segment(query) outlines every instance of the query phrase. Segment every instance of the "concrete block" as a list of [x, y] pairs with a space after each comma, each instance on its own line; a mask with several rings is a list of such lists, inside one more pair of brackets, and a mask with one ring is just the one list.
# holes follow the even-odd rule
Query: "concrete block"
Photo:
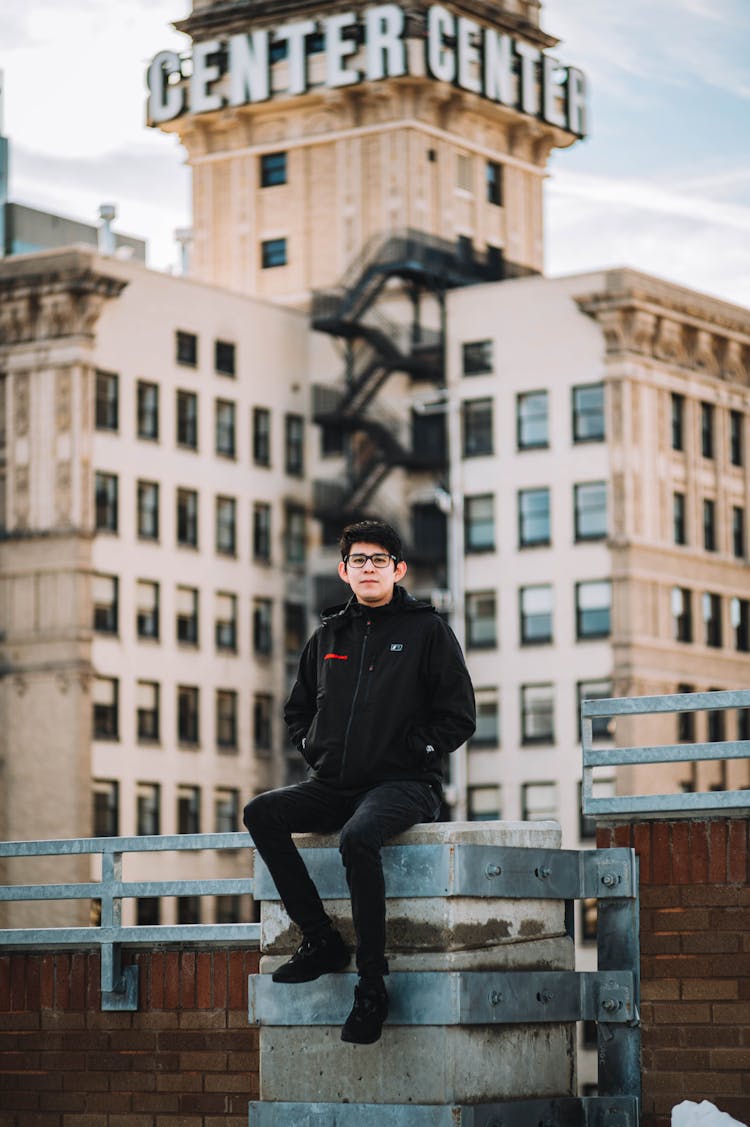
[[[495, 947], [464, 950], [425, 951], [414, 953], [401, 951], [389, 953], [389, 966], [392, 973], [408, 971], [515, 970], [537, 969], [541, 971], [548, 970], [573, 970], [575, 965], [575, 950], [573, 940], [567, 936], [556, 936], [527, 942], [507, 943]], [[286, 955], [264, 955], [260, 961], [260, 972], [269, 975], [288, 959]]]
[[383, 1104], [421, 1104], [440, 1105], [575, 1094], [576, 1086], [575, 1057], [575, 1023], [514, 1026], [385, 1026], [381, 1040], [372, 1046], [356, 1046], [340, 1042], [340, 1026], [272, 1027], [262, 1029], [260, 1063], [260, 1098], [264, 1101], [303, 1101], [311, 1103], [362, 1102], [365, 1098]]

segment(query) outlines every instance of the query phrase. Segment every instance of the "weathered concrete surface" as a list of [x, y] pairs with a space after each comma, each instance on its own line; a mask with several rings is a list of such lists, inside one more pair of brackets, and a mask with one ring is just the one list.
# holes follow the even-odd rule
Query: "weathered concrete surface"
[[385, 1026], [381, 1040], [372, 1046], [351, 1046], [340, 1041], [340, 1027], [318, 1026], [307, 1028], [263, 1027], [260, 1066], [260, 1090], [263, 1101], [353, 1102], [433, 1104], [487, 1102], [500, 1099], [573, 1094], [575, 1090], [575, 1024], [558, 1025], [443, 1027], [432, 1026], [414, 1027]]

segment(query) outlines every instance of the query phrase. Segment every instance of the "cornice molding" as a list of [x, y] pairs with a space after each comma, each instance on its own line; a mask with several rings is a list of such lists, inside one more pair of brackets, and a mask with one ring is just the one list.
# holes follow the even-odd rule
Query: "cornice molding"
[[92, 337], [96, 323], [106, 301], [118, 297], [128, 282], [93, 268], [90, 258], [73, 253], [67, 263], [64, 256], [25, 258], [15, 263], [13, 259], [6, 260], [0, 269], [0, 347], [31, 342], [55, 340], [75, 336]]

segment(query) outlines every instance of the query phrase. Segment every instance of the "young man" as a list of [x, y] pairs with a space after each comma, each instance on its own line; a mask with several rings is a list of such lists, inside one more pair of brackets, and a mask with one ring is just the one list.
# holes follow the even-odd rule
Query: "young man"
[[343, 1041], [366, 1044], [378, 1041], [388, 1010], [385, 947], [385, 891], [381, 858], [383, 843], [416, 823], [435, 821], [441, 807], [442, 759], [470, 737], [476, 725], [473, 689], [457, 639], [432, 606], [408, 595], [398, 584], [408, 571], [397, 532], [384, 522], [367, 520], [348, 526], [341, 535], [338, 574], [353, 592], [345, 606], [328, 610], [301, 655], [298, 673], [284, 712], [291, 737], [310, 767], [307, 781], [260, 795], [244, 808], [244, 822], [273, 878], [287, 912], [302, 932], [303, 942], [293, 956], [272, 975], [275, 982], [302, 983], [345, 968], [351, 958], [339, 933], [334, 929], [291, 836], [294, 832], [340, 832], [340, 849], [351, 897], [359, 978], [354, 1005], [341, 1033]]

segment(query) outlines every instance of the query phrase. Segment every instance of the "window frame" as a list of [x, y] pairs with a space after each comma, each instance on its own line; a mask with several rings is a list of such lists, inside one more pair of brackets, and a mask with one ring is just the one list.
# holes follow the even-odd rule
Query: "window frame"
[[[603, 639], [611, 637], [612, 619], [612, 584], [610, 579], [597, 579], [593, 580], [583, 580], [575, 582], [576, 641], [585, 641]], [[601, 628], [594, 630], [584, 630], [584, 617], [587, 612], [597, 614], [603, 612], [604, 607], [587, 608], [581, 607], [581, 593], [587, 588], [600, 587], [608, 589], [609, 599], [607, 607], [607, 621], [606, 628]]]
[[[603, 381], [596, 381], [590, 383], [575, 385], [571, 388], [571, 410], [572, 414], [571, 425], [572, 440], [575, 445], [593, 442], [602, 442], [606, 440], [606, 412], [605, 385]], [[601, 403], [595, 410], [581, 407], [578, 402], [578, 396], [594, 389], [600, 390], [601, 396]], [[591, 432], [581, 425], [585, 419], [600, 418], [600, 429]]]
[[[522, 488], [517, 491], [518, 549], [522, 549], [551, 546], [552, 538], [551, 490], [549, 486]], [[538, 536], [531, 539], [525, 532], [525, 526], [530, 519], [541, 521], [542, 517], [536, 514], [524, 513], [523, 508], [525, 499], [536, 495], [540, 496], [544, 495], [547, 501], [546, 512], [546, 536]]]
[[[549, 449], [549, 395], [546, 389], [538, 390], [521, 392], [516, 394], [516, 447], [517, 451]], [[544, 439], [527, 440], [524, 436], [524, 429], [540, 425], [538, 421], [543, 417]], [[528, 417], [524, 412], [524, 405], [534, 400], [543, 400], [544, 406], [544, 412], [532, 412]]]
[[[552, 746], [556, 743], [555, 730], [555, 684], [551, 682], [533, 682], [521, 684], [519, 688], [520, 694], [520, 723], [521, 746], [525, 747], [542, 746]], [[536, 710], [532, 702], [528, 700], [528, 694], [533, 690], [549, 690], [547, 694], [547, 707]], [[549, 725], [543, 730], [536, 734], [533, 730], [536, 725], [528, 723], [533, 716], [547, 717]]]
[[289, 264], [288, 253], [287, 236], [262, 240], [260, 245], [261, 251], [261, 269], [265, 270], [268, 269], [283, 268]]

